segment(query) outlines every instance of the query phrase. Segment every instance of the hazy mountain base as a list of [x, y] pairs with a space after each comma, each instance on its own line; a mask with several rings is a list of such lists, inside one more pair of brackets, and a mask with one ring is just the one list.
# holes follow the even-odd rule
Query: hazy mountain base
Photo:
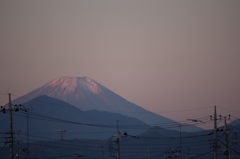
[[[141, 121], [137, 119], [129, 117], [114, 113], [95, 111], [83, 111], [63, 101], [46, 96], [40, 96], [22, 105], [22, 108], [28, 109], [29, 121], [29, 134], [42, 134], [48, 140], [60, 138], [60, 130], [65, 130], [66, 132], [64, 136], [65, 139], [72, 139], [76, 138], [81, 139], [106, 139], [113, 135], [116, 130], [116, 121], [119, 120], [119, 126], [130, 134], [135, 135], [146, 130], [149, 126]], [[21, 110], [17, 111], [18, 112], [13, 111], [13, 129], [16, 134], [16, 130], [21, 130], [21, 133], [26, 134], [27, 130], [27, 112]], [[7, 114], [1, 113], [0, 116], [1, 132], [9, 132], [9, 118]]]

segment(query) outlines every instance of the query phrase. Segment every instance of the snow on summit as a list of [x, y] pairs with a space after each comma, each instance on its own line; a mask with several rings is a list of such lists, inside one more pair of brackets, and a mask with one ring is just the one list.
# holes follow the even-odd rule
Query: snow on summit
[[46, 87], [51, 86], [55, 86], [60, 84], [62, 89], [65, 89], [69, 91], [74, 91], [77, 86], [77, 78], [73, 77], [60, 77], [62, 78], [57, 78], [53, 80], [46, 85]]
[[[93, 93], [95, 94], [99, 94], [101, 91], [101, 89], [95, 81], [90, 78], [89, 78], [85, 76], [86, 77], [81, 78], [81, 77], [78, 78], [79, 86], [87, 86], [88, 89], [85, 89], [85, 91], [89, 90]], [[84, 89], [83, 87], [82, 89]]]
[[53, 80], [46, 84], [43, 88], [44, 89], [51, 87], [54, 88], [55, 91], [53, 92], [57, 93], [56, 91], [56, 87], [58, 87], [57, 91], [61, 92], [62, 95], [75, 92], [76, 94], [77, 92], [82, 94], [85, 93], [90, 93], [99, 94], [101, 91], [101, 89], [95, 81], [90, 78], [86, 77], [66, 77], [62, 76], [64, 77], [57, 78]]

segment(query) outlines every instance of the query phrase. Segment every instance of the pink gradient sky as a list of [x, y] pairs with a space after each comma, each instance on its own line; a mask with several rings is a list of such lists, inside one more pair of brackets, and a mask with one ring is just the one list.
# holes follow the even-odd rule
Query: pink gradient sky
[[[240, 118], [240, 8], [240, 0], [227, 1], [223, 0], [205, 1], [176, 0], [164, 1], [152, 0], [148, 1], [134, 0], [109, 1], [68, 0], [36, 1], [24, 0], [18, 1], [0, 0], [0, 71], [1, 75], [0, 90], [0, 104], [4, 106], [8, 101], [7, 90], [10, 89], [12, 94], [21, 96], [45, 84], [55, 78], [63, 76], [81, 77], [88, 76], [126, 99], [146, 109], [177, 121], [189, 118], [205, 117], [213, 114], [213, 106], [216, 105], [224, 109], [218, 109], [219, 114], [226, 115], [231, 114]], [[197, 109], [206, 108], [195, 111], [165, 112], [167, 111]]]

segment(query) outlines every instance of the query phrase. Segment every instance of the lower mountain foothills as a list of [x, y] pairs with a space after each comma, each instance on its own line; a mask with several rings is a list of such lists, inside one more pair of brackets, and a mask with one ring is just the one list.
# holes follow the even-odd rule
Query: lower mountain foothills
[[[60, 134], [56, 130], [64, 129], [70, 133], [69, 137], [67, 132], [65, 136], [63, 136], [67, 139], [77, 138], [84, 139], [105, 139], [112, 135], [116, 130], [116, 121], [119, 120], [120, 125], [127, 129], [131, 129], [128, 132], [135, 135], [138, 133], [151, 127], [146, 124], [138, 119], [126, 116], [120, 114], [94, 110], [88, 111], [83, 111], [61, 100], [46, 96], [40, 96], [27, 102], [21, 105], [26, 109], [28, 109], [29, 131], [34, 134], [43, 134], [47, 137], [52, 139], [59, 138]], [[14, 130], [27, 130], [27, 113], [23, 111], [13, 111], [13, 124]], [[8, 115], [0, 115], [0, 121], [3, 126], [1, 130], [5, 132], [9, 131], [8, 119]], [[100, 132], [98, 133], [91, 133], [93, 132]]]

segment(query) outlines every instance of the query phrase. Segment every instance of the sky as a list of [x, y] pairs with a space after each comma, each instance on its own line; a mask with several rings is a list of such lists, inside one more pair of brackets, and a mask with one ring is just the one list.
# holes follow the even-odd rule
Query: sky
[[227, 1], [223, 0], [201, 0], [197, 1], [185, 0], [144, 0], [123, 0], [119, 1], [103, 0], [99, 1], [79, 0], [62, 0], [40, 1], [23, 0], [19, 1], [5, 0], [0, 0], [0, 73], [1, 77], [0, 88], [0, 106], [9, 102], [7, 93], [12, 92], [12, 99], [22, 96], [55, 78], [63, 76], [78, 77], [86, 76], [91, 78], [126, 99], [148, 110], [177, 121], [189, 118], [207, 117], [213, 114], [214, 106], [217, 105], [217, 113], [223, 116], [230, 114], [240, 119], [240, 4], [240, 0]]

